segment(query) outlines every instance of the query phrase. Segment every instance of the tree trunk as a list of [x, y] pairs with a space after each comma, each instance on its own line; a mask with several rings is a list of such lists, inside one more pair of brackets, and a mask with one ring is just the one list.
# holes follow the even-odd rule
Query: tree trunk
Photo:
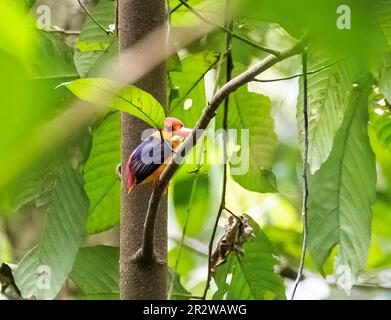
[[[146, 263], [142, 263], [132, 258], [142, 245], [143, 226], [153, 185], [138, 185], [131, 194], [127, 195], [126, 179], [124, 175], [125, 170], [123, 170], [122, 186], [121, 238], [120, 243], [120, 299], [167, 299], [167, 198], [162, 198], [155, 234], [155, 249], [157, 257], [160, 262], [156, 261]], [[120, 54], [120, 67], [121, 63], [121, 54], [131, 47], [155, 28], [163, 24], [165, 20], [165, 8], [163, 0], [118, 0], [118, 31]], [[141, 134], [149, 126], [142, 121], [123, 112], [121, 117], [122, 145], [122, 168], [125, 168], [126, 162], [130, 154], [141, 141]], [[166, 71], [164, 63], [146, 75], [136, 83], [138, 87], [150, 93], [165, 107], [166, 101]], [[165, 47], [163, 43], [156, 47]], [[165, 41], [164, 36], [161, 41]]]

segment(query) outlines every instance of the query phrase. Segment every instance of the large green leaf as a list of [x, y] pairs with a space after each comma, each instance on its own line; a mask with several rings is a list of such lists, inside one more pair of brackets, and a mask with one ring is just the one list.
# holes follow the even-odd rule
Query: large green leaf
[[309, 233], [308, 242], [311, 255], [317, 265], [322, 267], [334, 247], [338, 245], [339, 249], [335, 261], [335, 271], [337, 278], [337, 283], [347, 291], [351, 288], [359, 272], [365, 266], [371, 235], [371, 205], [375, 196], [376, 175], [375, 158], [370, 145], [367, 130], [368, 116], [367, 105], [370, 83], [366, 81], [357, 86], [352, 93], [349, 106], [344, 117], [343, 123], [335, 138], [333, 148], [328, 159], [317, 172], [309, 177], [309, 209], [308, 223]]
[[386, 42], [388, 51], [391, 51], [391, 1], [389, 0], [378, 0], [376, 8], [377, 18], [380, 25], [381, 30], [383, 34], [385, 42]]
[[[308, 75], [308, 79], [309, 137], [309, 153], [308, 160], [311, 173], [316, 172], [327, 159], [333, 146], [334, 137], [341, 125], [343, 120], [344, 114], [350, 102], [355, 78], [354, 65], [350, 60], [346, 59], [314, 74]], [[319, 46], [310, 50], [309, 55], [310, 59], [309, 64], [311, 70], [315, 70], [333, 63], [337, 62], [339, 58]], [[302, 81], [300, 81], [300, 93], [297, 106], [297, 115], [300, 133], [299, 136], [300, 145], [303, 146], [303, 115], [302, 111], [303, 101], [303, 90]]]
[[[80, 36], [76, 44], [76, 48], [80, 51], [99, 51], [107, 49], [111, 42], [114, 35], [109, 35], [103, 30], [91, 19], [87, 17], [82, 29]], [[109, 25], [114, 24], [115, 20], [115, 2], [112, 0], [100, 0], [98, 4], [91, 10], [91, 14], [93, 15], [94, 19], [98, 21], [101, 26], [103, 26], [107, 30], [109, 30]]]
[[108, 116], [93, 132], [93, 141], [90, 155], [84, 169], [85, 190], [90, 201], [89, 212], [86, 227], [88, 233], [97, 233], [108, 229], [119, 223], [120, 213], [120, 182], [115, 173], [116, 166], [120, 161], [120, 120], [119, 113], [117, 112]]
[[113, 60], [117, 57], [118, 53], [118, 45], [116, 41], [113, 41], [107, 49], [98, 51], [97, 50], [83, 51], [83, 52], [76, 50], [74, 54], [74, 63], [78, 72], [81, 77], [94, 77], [98, 76], [103, 77], [109, 74], [110, 72], [113, 73], [112, 69], [108, 70], [106, 66], [113, 66]]
[[53, 299], [57, 294], [68, 277], [73, 265], [81, 242], [83, 238], [88, 207], [88, 200], [85, 194], [82, 186], [80, 177], [69, 164], [65, 164], [59, 170], [54, 191], [52, 192], [51, 201], [45, 226], [40, 244], [24, 257], [14, 272], [15, 281], [22, 294], [23, 297], [28, 298], [34, 296], [40, 299]]
[[[242, 87], [232, 94], [229, 101], [228, 124], [228, 129], [237, 129], [237, 143], [242, 146], [239, 152], [242, 162], [248, 161], [249, 167], [246, 173], [233, 175], [233, 170], [243, 165], [230, 162], [232, 178], [243, 187], [251, 191], [264, 192], [276, 192], [277, 188], [276, 179], [271, 170], [273, 163], [278, 142], [277, 137], [274, 131], [274, 122], [271, 113], [271, 106], [269, 98], [259, 94], [248, 92], [247, 87]], [[242, 141], [241, 130], [249, 130], [248, 135], [249, 141]], [[246, 152], [244, 145], [249, 143], [249, 150]]]
[[82, 298], [95, 299], [118, 299], [119, 291], [119, 251], [118, 247], [100, 246], [86, 247], [80, 248], [80, 249], [73, 267], [70, 277], [78, 287], [83, 295]]
[[141, 119], [156, 129], [162, 129], [164, 125], [165, 112], [161, 104], [150, 94], [134, 86], [124, 86], [115, 81], [103, 78], [85, 78], [62, 84], [81, 99], [101, 106], [111, 107], [120, 111], [128, 113]]
[[[96, 24], [89, 18], [87, 17], [83, 27], [75, 49], [74, 58], [75, 65], [81, 77], [94, 76], [98, 76], [99, 72], [103, 68], [107, 67], [107, 62], [112, 62], [113, 58], [118, 54], [118, 45], [115, 36], [108, 35]], [[91, 10], [91, 14], [107, 29], [109, 25], [114, 23], [115, 17], [114, 1], [108, 0], [102, 0]]]
[[49, 33], [44, 31], [37, 31], [33, 39], [33, 40], [37, 49], [34, 55], [32, 55], [31, 60], [28, 66], [29, 79], [45, 79], [78, 77], [78, 74], [73, 63], [73, 52], [69, 46], [65, 42], [65, 38], [58, 34]]
[[[4, 214], [4, 215], [16, 213], [21, 208], [25, 205], [44, 196], [46, 194], [52, 190], [53, 186], [53, 176], [43, 173], [42, 169], [36, 167], [23, 171], [21, 175], [10, 183], [7, 187], [0, 191], [0, 215]], [[37, 168], [37, 172], [33, 170]]]
[[250, 237], [244, 245], [244, 254], [242, 255], [236, 252], [231, 252], [228, 257], [227, 261], [216, 268], [216, 272], [214, 276], [218, 289], [213, 298], [213, 299], [242, 300], [262, 300], [285, 299], [285, 288], [282, 278], [274, 272], [274, 268], [277, 263], [274, 250], [273, 245], [261, 229], [251, 217], [247, 216], [254, 235]]
[[205, 51], [200, 53], [190, 55], [181, 61], [182, 71], [174, 71], [169, 73], [171, 85], [171, 92], [169, 114], [180, 119], [189, 127], [194, 127], [202, 112], [202, 111], [206, 104], [204, 80], [205, 74], [215, 66], [219, 58], [217, 53], [209, 51]]

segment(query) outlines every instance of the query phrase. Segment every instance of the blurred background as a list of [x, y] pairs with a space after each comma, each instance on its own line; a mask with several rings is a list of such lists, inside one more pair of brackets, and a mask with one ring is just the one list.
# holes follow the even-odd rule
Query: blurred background
[[[89, 184], [88, 168], [97, 158], [99, 150], [94, 151], [92, 134], [101, 129], [103, 137], [109, 137], [114, 140], [105, 173], [115, 172], [112, 163], [119, 162], [119, 121], [115, 113], [112, 120], [105, 128], [97, 126], [102, 119], [94, 113], [86, 115], [86, 123], [79, 119], [70, 119], [55, 123], [57, 119], [75, 106], [76, 99], [65, 87], [55, 88], [60, 84], [80, 77], [100, 75], [103, 64], [116, 54], [115, 40], [104, 34], [96, 39], [104, 48], [88, 47], [88, 41], [81, 34], [93, 25], [76, 0], [39, 0], [22, 15], [19, 9], [9, 9], [4, 0], [0, 5], [0, 32], [2, 40], [0, 44], [0, 118], [2, 122], [0, 129], [0, 262], [16, 264], [41, 240], [46, 221], [51, 191], [55, 184], [55, 171], [65, 158], [70, 160], [72, 167], [83, 173], [87, 196], [95, 186]], [[259, 193], [246, 190], [229, 175], [227, 187], [227, 208], [238, 214], [247, 213], [259, 224], [276, 247], [280, 263], [278, 272], [283, 275], [289, 297], [295, 279], [300, 257], [302, 220], [301, 215], [301, 161], [296, 114], [300, 77], [283, 81], [262, 83], [251, 82], [247, 90], [268, 96], [271, 101], [271, 112], [278, 141], [273, 158], [273, 170], [277, 178], [279, 193]], [[390, 119], [391, 113], [383, 99], [375, 94], [369, 105], [371, 117], [369, 128], [371, 143], [377, 158], [377, 200], [373, 207], [372, 240], [366, 268], [348, 296], [336, 287], [333, 275], [333, 253], [326, 263], [322, 277], [308, 254], [303, 278], [296, 295], [296, 299], [391, 299], [391, 141], [381, 142], [375, 123], [383, 119]], [[216, 213], [220, 204], [222, 167], [218, 165], [204, 165], [196, 174], [192, 173], [194, 166], [184, 167], [177, 173], [169, 188], [169, 266], [180, 274], [182, 285], [194, 295], [201, 295], [204, 288], [207, 269], [208, 244]], [[109, 185], [110, 198], [89, 215], [84, 245], [100, 245], [119, 246], [119, 183], [111, 178], [102, 184]], [[295, 31], [288, 33], [284, 25], [249, 18], [236, 24], [234, 29], [269, 47], [279, 49], [286, 48], [294, 43]], [[182, 100], [173, 113], [182, 119], [187, 126], [193, 126], [200, 113], [195, 104], [203, 105], [212, 96], [219, 70], [205, 68], [204, 81], [193, 95], [191, 108], [184, 106]], [[183, 73], [191, 70], [191, 60], [185, 60], [190, 55], [210, 51], [224, 52], [225, 32], [215, 30], [187, 48], [178, 52]], [[248, 66], [263, 58], [264, 54], [233, 38], [232, 50], [236, 65]], [[263, 73], [261, 79], [274, 79], [301, 73], [301, 57], [293, 57]], [[84, 0], [84, 4], [101, 23], [109, 28], [109, 22], [114, 23], [113, 1]], [[42, 4], [50, 7], [50, 31], [37, 30], [36, 24]], [[72, 299], [78, 298], [78, 289], [69, 281], [58, 297]], [[173, 26], [181, 27], [183, 8], [177, 10], [177, 19], [173, 12]], [[228, 216], [224, 216], [220, 221], [216, 240], [223, 235]], [[371, 58], [377, 55], [377, 45], [369, 46], [362, 54]], [[174, 83], [181, 81], [179, 71], [170, 78]], [[100, 213], [110, 210], [101, 224]], [[206, 7], [199, 11], [206, 14], [214, 8]], [[182, 231], [186, 225], [186, 234], [181, 246]], [[198, 191], [191, 197], [193, 185]], [[53, 125], [59, 130], [50, 131]], [[278, 20], [284, 20], [282, 12]], [[336, 39], [335, 48], [340, 45]]]

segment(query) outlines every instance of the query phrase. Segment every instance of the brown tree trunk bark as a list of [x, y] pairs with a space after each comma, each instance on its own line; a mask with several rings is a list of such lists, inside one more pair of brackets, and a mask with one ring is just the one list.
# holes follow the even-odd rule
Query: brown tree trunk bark
[[[121, 239], [120, 244], [120, 299], [167, 299], [167, 198], [162, 199], [155, 234], [155, 248], [157, 257], [160, 262], [155, 261], [146, 263], [141, 263], [131, 257], [142, 247], [143, 226], [153, 185], [138, 185], [131, 194], [127, 195], [126, 179], [123, 174], [122, 185]], [[121, 65], [121, 54], [131, 47], [155, 28], [165, 23], [165, 0], [118, 0], [118, 31], [120, 54], [120, 67]], [[141, 141], [141, 134], [149, 126], [142, 121], [130, 115], [123, 113], [121, 117], [122, 143], [122, 168], [125, 168], [126, 162], [130, 154]], [[166, 69], [164, 63], [146, 75], [136, 83], [138, 87], [150, 93], [164, 106], [166, 105]], [[155, 46], [163, 48], [165, 43]], [[164, 36], [161, 41], [165, 41]]]

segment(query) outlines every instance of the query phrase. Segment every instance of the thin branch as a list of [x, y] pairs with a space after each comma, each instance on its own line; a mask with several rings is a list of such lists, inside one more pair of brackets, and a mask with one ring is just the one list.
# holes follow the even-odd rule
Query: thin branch
[[229, 213], [234, 217], [237, 219], [238, 219], [240, 218], [229, 209], [226, 207], [224, 207], [224, 211], [225, 210]]
[[[207, 249], [207, 245], [195, 239], [185, 236], [183, 243], [182, 242], [183, 247], [197, 255], [203, 258], [208, 256]], [[179, 244], [181, 240], [181, 237], [169, 236], [169, 239]]]
[[119, 24], [119, 5], [118, 1], [120, 0], [115, 0], [115, 33], [117, 38], [118, 38]]
[[[208, 291], [210, 287], [210, 283], [212, 276], [212, 258], [214, 242], [216, 235], [218, 224], [222, 213], [225, 207], [226, 196], [227, 178], [227, 164], [228, 160], [227, 149], [227, 134], [228, 124], [229, 98], [228, 94], [224, 101], [223, 118], [223, 125], [222, 123], [223, 131], [223, 174], [222, 189], [220, 206], [216, 217], [211, 236], [208, 248], [208, 264], [207, 279], [203, 294], [203, 300], [205, 300]], [[231, 45], [232, 38], [231, 33], [227, 33], [226, 42], [226, 83], [230, 82], [232, 77], [233, 62], [232, 58]], [[231, 31], [233, 26], [232, 19], [230, 12], [230, 1], [226, 1], [226, 24], [228, 24], [228, 30]]]
[[[299, 77], [303, 76], [305, 74], [301, 73], [299, 74], [298, 74], [281, 78], [273, 79], [253, 79], [252, 82], [258, 82], [262, 83], [271, 82], [275, 82], [289, 80]], [[312, 70], [307, 72], [307, 75], [310, 75], [315, 74], [324, 70], [342, 61], [343, 60], [339, 60], [337, 61], [324, 66], [317, 68], [319, 69]]]
[[95, 19], [91, 13], [85, 6], [81, 1], [82, 0], [77, 0], [79, 4], [84, 11], [94, 23], [108, 35], [112, 35], [113, 33], [109, 30], [108, 30], [103, 26]]
[[[171, 11], [171, 13], [173, 13], [178, 10], [182, 5], [183, 7], [183, 3], [181, 1], [179, 4], [174, 7]], [[184, 0], [184, 2], [186, 2], [189, 0]]]
[[281, 53], [278, 51], [268, 48], [240, 35], [225, 27], [215, 23], [205, 17], [198, 12], [192, 7], [183, 0], [179, 0], [182, 4], [184, 6], [187, 8], [195, 15], [200, 19], [208, 24], [216, 27], [222, 30], [231, 35], [231, 37], [235, 38], [245, 43], [263, 51], [271, 54], [275, 56], [279, 56]]
[[175, 297], [188, 299], [201, 300], [202, 300], [202, 297], [198, 296], [179, 294], [174, 294], [176, 295], [172, 295]]
[[53, 29], [48, 29], [38, 28], [38, 30], [45, 32], [52, 33], [56, 33], [63, 34], [67, 36], [74, 35], [80, 35], [81, 31], [77, 30], [66, 30], [61, 28], [55, 27], [51, 28]]
[[170, 36], [171, 32], [171, 15], [170, 0], [166, 0], [167, 12], [167, 34], [166, 43], [166, 47], [168, 47], [169, 43]]
[[304, 146], [303, 169], [303, 206], [302, 210], [303, 218], [303, 240], [301, 258], [297, 276], [292, 293], [291, 300], [293, 300], [298, 286], [302, 277], [304, 267], [306, 251], [307, 247], [308, 225], [308, 199], [309, 193], [307, 171], [308, 173], [308, 147], [309, 143], [308, 132], [308, 90], [307, 67], [307, 50], [304, 49], [302, 56], [303, 76], [303, 105], [304, 127]]
[[304, 45], [307, 39], [305, 38], [291, 48], [285, 50], [277, 57], [273, 55], [269, 55], [264, 59], [237, 76], [223, 86], [215, 93], [203, 112], [191, 134], [178, 148], [166, 168], [161, 175], [151, 195], [147, 214], [144, 226], [143, 239], [142, 247], [135, 258], [141, 258], [145, 261], [151, 261], [155, 258], [154, 253], [154, 233], [157, 213], [161, 198], [170, 180], [178, 168], [184, 157], [196, 144], [200, 136], [197, 132], [206, 128], [211, 120], [215, 117], [217, 109], [227, 96], [238, 89], [240, 87], [253, 80], [253, 78], [276, 64], [284, 60], [301, 52]]

